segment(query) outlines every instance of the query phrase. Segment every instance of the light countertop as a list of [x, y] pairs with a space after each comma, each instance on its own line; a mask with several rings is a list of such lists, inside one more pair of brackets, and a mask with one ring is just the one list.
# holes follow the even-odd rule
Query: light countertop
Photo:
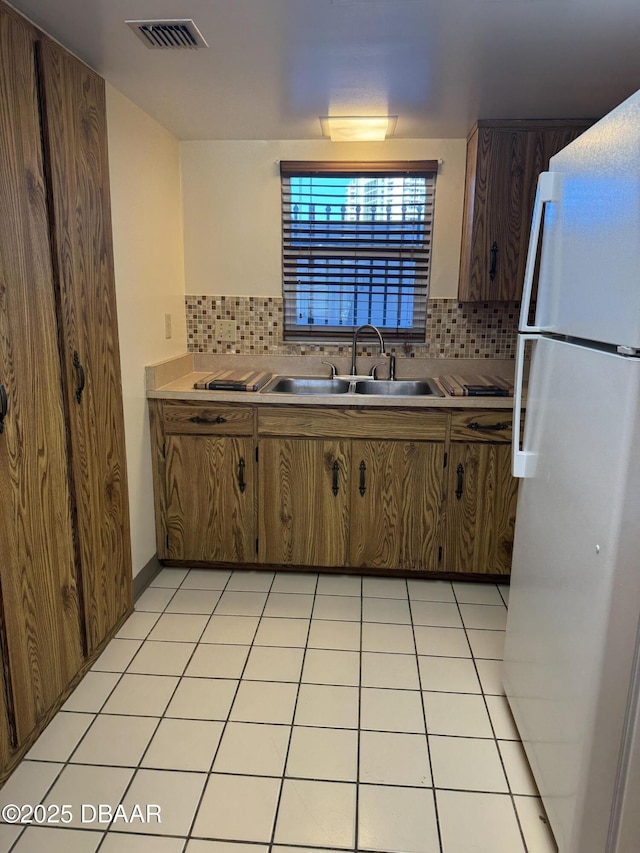
[[[439, 384], [444, 397], [424, 396], [364, 395], [352, 393], [300, 395], [260, 391], [196, 390], [193, 383], [203, 380], [215, 370], [233, 367], [252, 368], [271, 371], [274, 375], [327, 377], [330, 369], [323, 363], [323, 357], [311, 356], [247, 356], [186, 354], [146, 368], [146, 394], [148, 398], [210, 402], [240, 403], [248, 405], [281, 405], [374, 408], [428, 408], [487, 409], [510, 410], [513, 406], [513, 397], [452, 396]], [[397, 358], [396, 379], [437, 378], [442, 375], [490, 375], [513, 380], [514, 360]], [[358, 357], [358, 369], [363, 375], [368, 374], [372, 365], [384, 360], [374, 357]], [[348, 373], [348, 358], [341, 357], [332, 359], [340, 372]], [[384, 366], [379, 371], [385, 376]]]

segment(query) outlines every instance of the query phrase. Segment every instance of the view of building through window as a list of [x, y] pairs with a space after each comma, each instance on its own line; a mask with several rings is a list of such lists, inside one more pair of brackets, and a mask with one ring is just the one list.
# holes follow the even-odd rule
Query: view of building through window
[[428, 277], [433, 189], [428, 200], [428, 183], [433, 188], [435, 176], [373, 175], [314, 174], [288, 177], [283, 183], [283, 214], [285, 302], [289, 293], [288, 318], [298, 330], [346, 330], [368, 322], [387, 330], [409, 331], [417, 329], [416, 300], [425, 303]]

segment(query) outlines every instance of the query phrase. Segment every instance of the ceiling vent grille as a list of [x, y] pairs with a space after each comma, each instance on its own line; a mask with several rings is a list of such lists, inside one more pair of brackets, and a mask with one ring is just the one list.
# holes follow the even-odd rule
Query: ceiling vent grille
[[141, 21], [124, 21], [136, 34], [148, 48], [157, 49], [195, 49], [208, 47], [207, 43], [192, 20], [149, 20]]

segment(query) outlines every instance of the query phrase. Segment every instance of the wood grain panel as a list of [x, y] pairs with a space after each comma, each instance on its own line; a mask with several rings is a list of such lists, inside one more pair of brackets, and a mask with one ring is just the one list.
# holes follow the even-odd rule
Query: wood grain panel
[[[513, 283], [517, 278], [519, 270], [521, 235], [529, 223], [524, 224], [525, 208], [525, 185], [527, 158], [527, 134], [520, 131], [506, 130], [497, 131], [483, 128], [479, 130], [478, 165], [476, 175], [476, 201], [470, 271], [469, 298], [476, 300], [503, 300], [512, 298]], [[492, 282], [489, 275], [491, 261], [491, 247], [495, 241], [498, 247], [496, 277]]]
[[[459, 298], [464, 301], [516, 300], [521, 296], [535, 192], [540, 171], [548, 168], [550, 158], [589, 126], [589, 121], [479, 122], [469, 138], [467, 149], [467, 165], [459, 289]], [[497, 265], [494, 281], [490, 279], [491, 249], [495, 241], [497, 245]]]
[[455, 411], [451, 413], [451, 430], [450, 435], [451, 441], [465, 441], [499, 443], [511, 443], [512, 433], [512, 410], [471, 410]]
[[17, 743], [24, 741], [44, 717], [79, 668], [82, 660], [79, 606], [74, 557], [63, 404], [39, 122], [32, 28], [0, 7], [0, 205], [0, 380], [8, 394], [8, 412], [0, 438], [0, 573], [3, 629], [6, 640], [10, 713], [14, 715]]
[[[57, 287], [64, 386], [69, 423], [70, 449], [88, 645], [92, 650], [131, 606], [131, 559], [128, 500], [111, 231], [104, 81], [86, 66], [47, 38], [37, 43], [41, 96], [43, 106], [45, 155], [48, 164], [49, 206], [53, 245], [54, 277]], [[72, 360], [77, 351], [87, 381], [79, 404], [75, 398], [81, 377]]]
[[254, 431], [255, 415], [253, 408], [225, 404], [219, 405], [212, 403], [200, 403], [196, 401], [183, 401], [179, 402], [163, 401], [162, 408], [162, 418], [165, 434], [177, 433], [188, 434], [252, 435]]
[[[2, 668], [0, 672], [0, 778], [4, 769], [9, 763], [12, 750], [12, 746], [15, 740], [15, 736], [12, 730], [12, 726], [14, 718], [13, 713], [13, 706], [10, 707], [7, 694], [11, 692], [6, 676], [9, 670], [8, 656], [0, 646], [0, 665]], [[0, 625], [0, 632], [4, 634], [4, 625]], [[2, 614], [1, 603], [2, 600], [0, 596], [0, 618]], [[10, 713], [11, 709], [11, 724], [9, 720]]]
[[[255, 445], [252, 439], [206, 436], [166, 436], [166, 556], [170, 559], [230, 562], [250, 562], [256, 559], [255, 541], [256, 533], [255, 514], [256, 510]], [[242, 459], [244, 463], [243, 475], [246, 489], [240, 489], [240, 464]]]
[[423, 442], [354, 441], [352, 445], [351, 484], [350, 565], [357, 568], [374, 568], [397, 569], [408, 571], [435, 570], [438, 565], [438, 549], [440, 533], [440, 517], [444, 476], [443, 466], [444, 444]]
[[358, 438], [363, 437], [378, 438], [444, 440], [449, 415], [441, 410], [363, 409], [340, 409], [306, 408], [297, 406], [288, 408], [260, 407], [258, 411], [258, 434], [307, 437], [323, 437]]
[[[349, 466], [349, 443], [336, 440], [264, 439], [259, 441], [259, 559], [263, 563], [327, 566], [345, 566], [347, 555], [349, 498], [348, 474]], [[336, 474], [338, 491], [333, 493], [334, 463], [338, 466]]]
[[[445, 571], [506, 574], [510, 572], [514, 532], [518, 481], [510, 475], [510, 445], [470, 443], [450, 445], [445, 516]], [[455, 495], [461, 485], [461, 497]]]
[[[591, 122], [581, 122], [568, 126], [551, 126], [538, 129], [532, 133], [529, 151], [530, 164], [528, 168], [532, 174], [537, 175], [542, 171], [548, 170], [550, 158], [564, 148], [591, 126]], [[529, 206], [532, 212], [536, 186], [534, 185], [530, 192]]]
[[156, 549], [158, 558], [162, 560], [167, 558], [166, 531], [166, 491], [165, 454], [165, 440], [162, 425], [162, 401], [157, 399], [148, 400], [150, 427], [150, 439], [152, 463], [152, 471], [154, 498], [154, 515], [156, 539]]
[[474, 223], [476, 218], [476, 204], [482, 203], [482, 199], [476, 200], [476, 175], [478, 164], [478, 128], [475, 126], [467, 141], [464, 206], [464, 213], [462, 226], [461, 251], [458, 294], [459, 300], [470, 301], [475, 298], [471, 286], [471, 273]]

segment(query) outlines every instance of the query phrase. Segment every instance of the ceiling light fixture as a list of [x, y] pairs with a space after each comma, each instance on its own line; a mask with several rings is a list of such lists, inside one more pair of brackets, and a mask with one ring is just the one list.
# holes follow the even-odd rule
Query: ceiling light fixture
[[367, 141], [381, 141], [394, 134], [398, 116], [321, 116], [320, 120], [323, 136], [330, 137], [332, 142]]

